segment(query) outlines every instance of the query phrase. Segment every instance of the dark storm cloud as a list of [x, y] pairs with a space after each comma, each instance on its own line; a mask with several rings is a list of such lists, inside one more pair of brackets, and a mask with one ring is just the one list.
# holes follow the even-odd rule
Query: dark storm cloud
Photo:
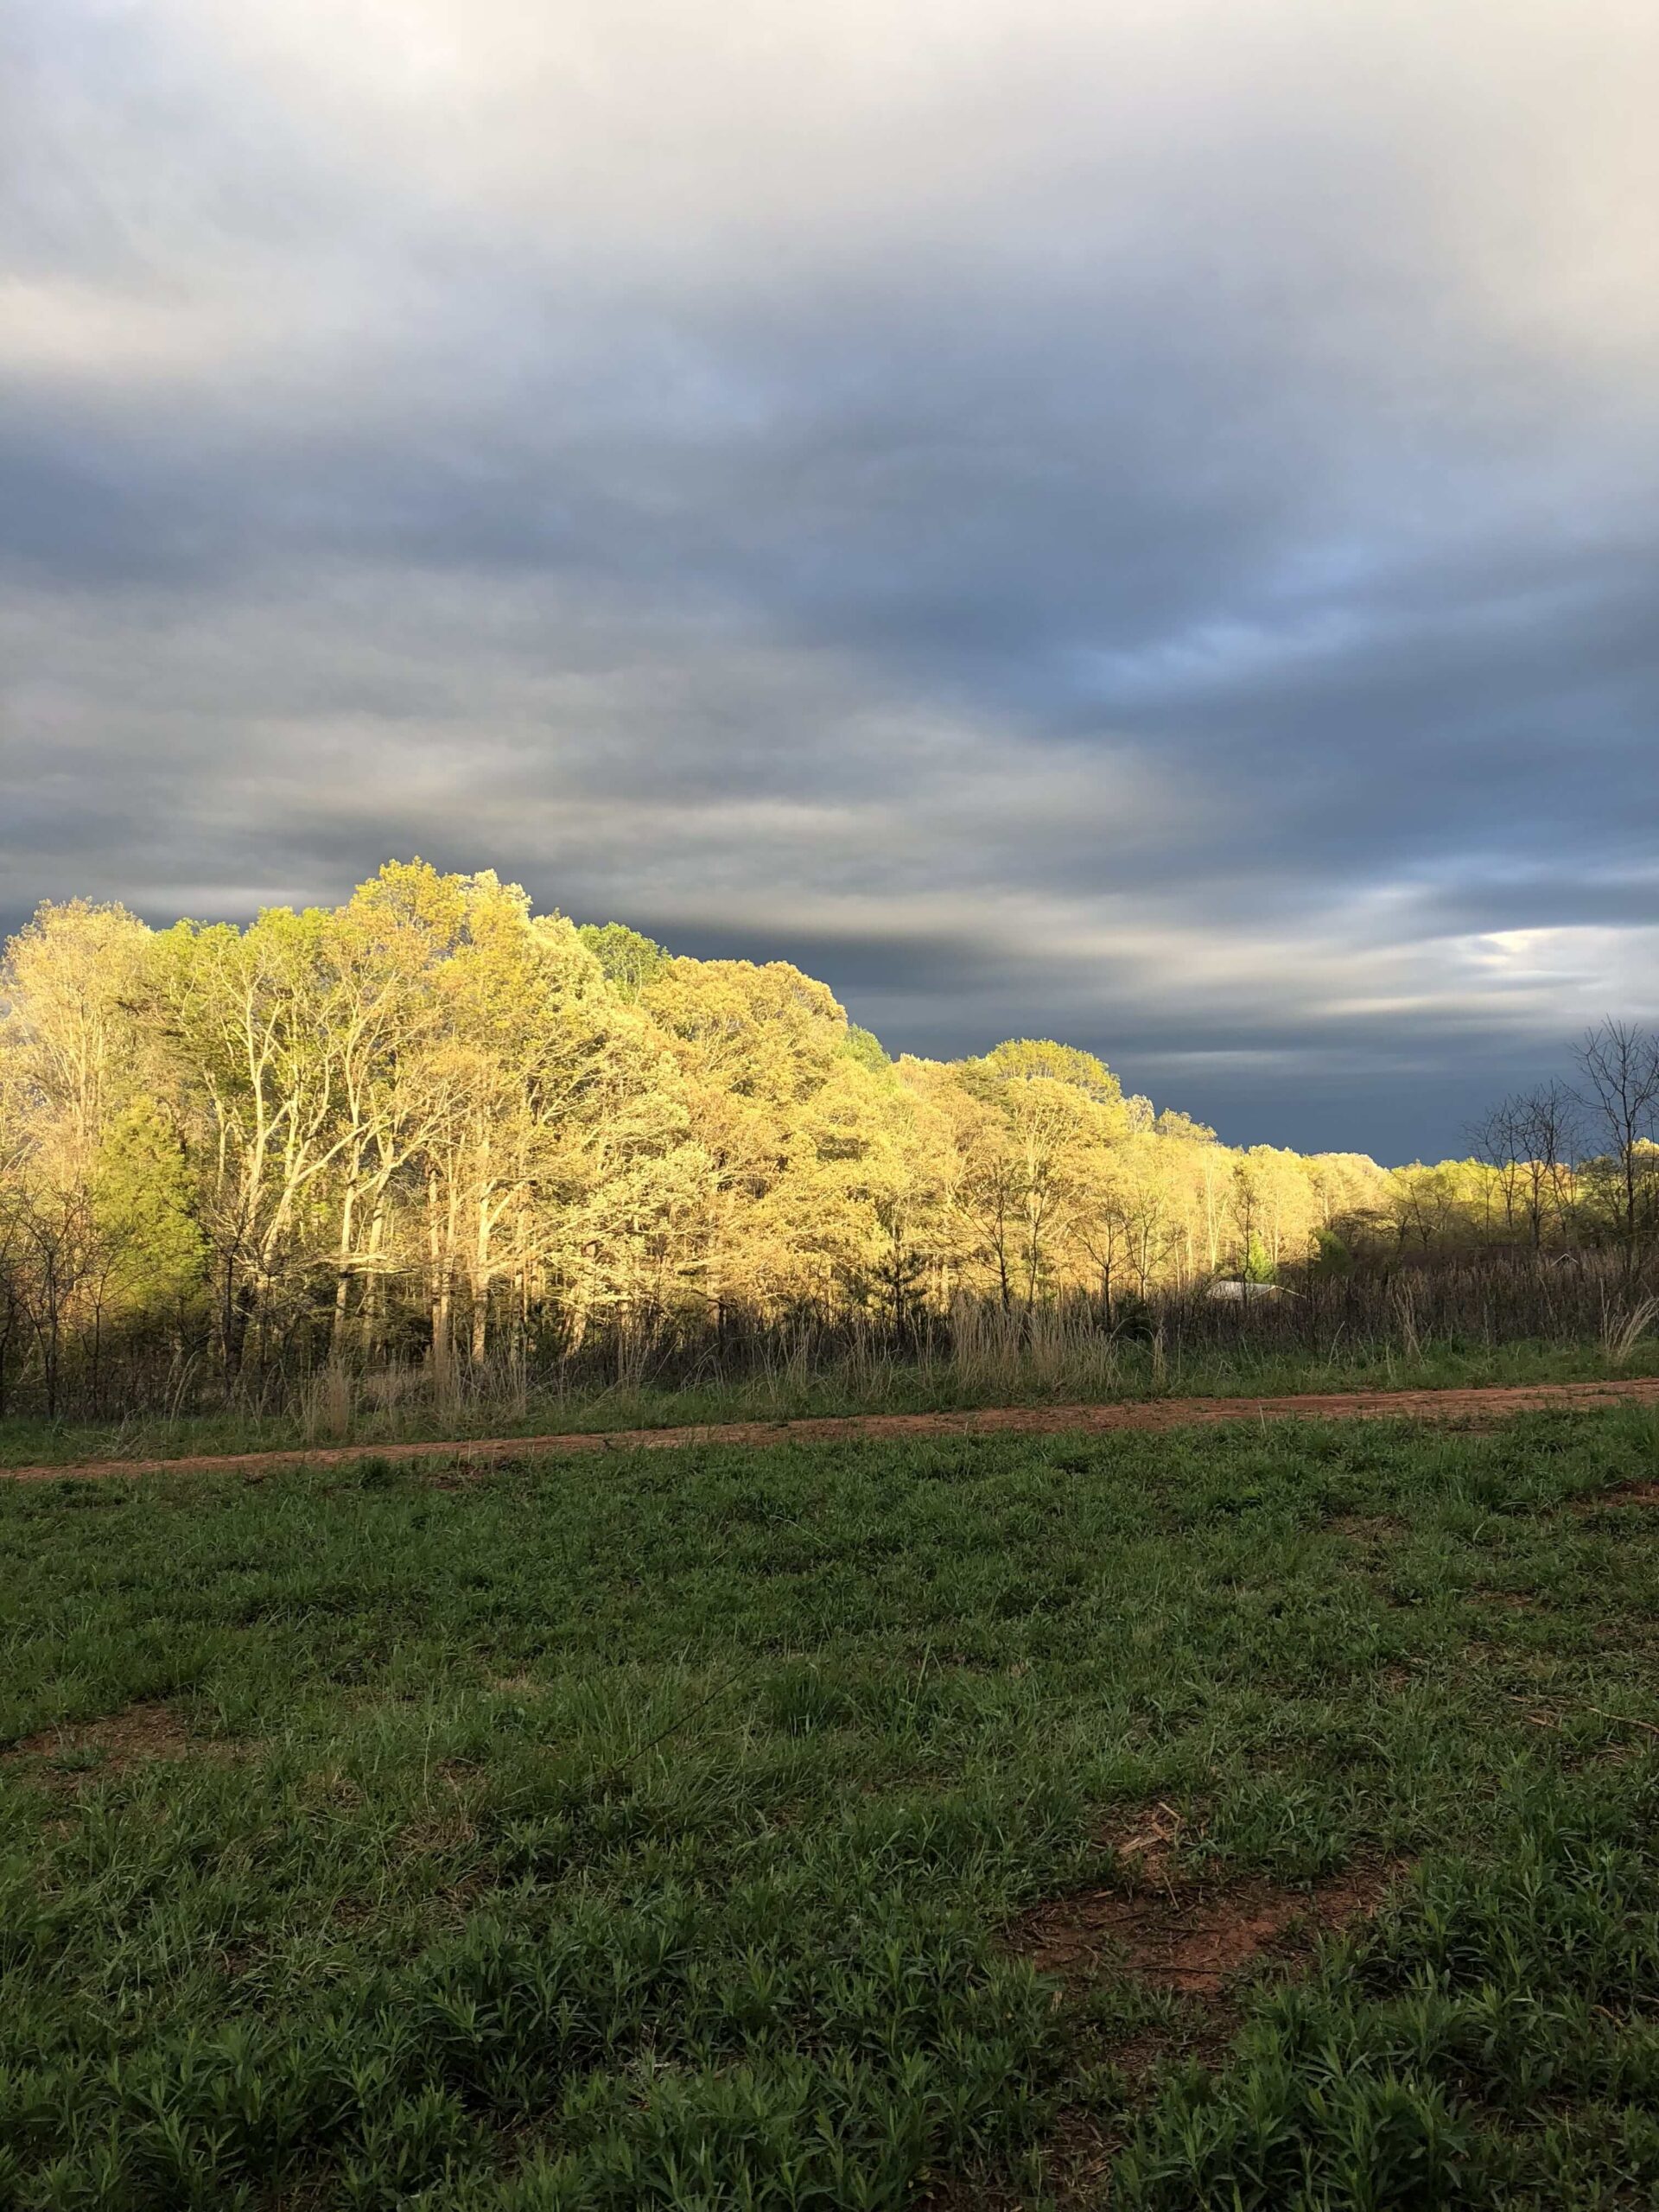
[[79, 889], [124, 898], [156, 918], [338, 894], [391, 852], [500, 871], [578, 916], [628, 918], [683, 950], [798, 960], [897, 1049], [957, 1052], [1014, 1032], [1064, 1033], [1232, 1134], [1405, 1152], [1454, 1147], [1481, 1091], [1505, 1088], [1597, 1009], [1659, 1010], [1656, 716], [1659, 696], [1659, 253], [1651, 233], [1659, 30], [1632, 6], [1316, 10], [1308, 0], [1100, 11], [1071, 0], [760, 12], [423, 0], [245, 11], [235, 0], [57, 1], [13, 14], [0, 315], [0, 664], [4, 670], [0, 909]]

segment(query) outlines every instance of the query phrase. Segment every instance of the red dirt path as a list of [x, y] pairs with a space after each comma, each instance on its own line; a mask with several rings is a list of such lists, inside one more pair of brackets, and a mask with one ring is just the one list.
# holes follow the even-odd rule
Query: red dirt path
[[283, 1467], [347, 1464], [369, 1457], [404, 1465], [434, 1459], [480, 1466], [507, 1458], [710, 1446], [751, 1446], [1006, 1434], [1101, 1433], [1286, 1419], [1408, 1419], [1481, 1427], [1524, 1412], [1627, 1404], [1659, 1406], [1659, 1377], [1627, 1380], [1395, 1391], [1379, 1390], [1260, 1397], [1179, 1399], [932, 1413], [855, 1415], [532, 1436], [303, 1447], [226, 1455], [0, 1468], [0, 1478], [22, 1481], [168, 1473], [235, 1472], [252, 1479]]

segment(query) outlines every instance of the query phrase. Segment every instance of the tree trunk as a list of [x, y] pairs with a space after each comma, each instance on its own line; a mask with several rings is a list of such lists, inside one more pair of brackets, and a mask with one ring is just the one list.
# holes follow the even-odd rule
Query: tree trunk
[[343, 1351], [346, 1325], [357, 1183], [354, 1174], [347, 1185], [342, 1205], [340, 1230], [336, 1263], [336, 1278], [330, 1337], [331, 1358], [338, 1361]]
[[491, 1223], [487, 1192], [479, 1196], [473, 1274], [473, 1303], [471, 1322], [471, 1357], [475, 1365], [482, 1363], [486, 1350], [490, 1275]]

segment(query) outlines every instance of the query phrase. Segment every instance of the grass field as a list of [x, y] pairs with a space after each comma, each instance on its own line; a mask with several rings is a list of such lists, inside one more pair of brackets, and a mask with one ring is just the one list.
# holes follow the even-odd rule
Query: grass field
[[1393, 1425], [645, 1455], [507, 1466], [467, 1482], [363, 1463], [248, 1485], [216, 1477], [0, 1487], [0, 2202], [29, 2208], [429, 2206], [435, 2212], [1083, 2205], [1146, 2208], [1640, 2207], [1659, 2193], [1659, 1513], [1617, 1489], [1659, 1478], [1659, 1427], [1623, 1413], [1541, 1416], [1476, 1437]]

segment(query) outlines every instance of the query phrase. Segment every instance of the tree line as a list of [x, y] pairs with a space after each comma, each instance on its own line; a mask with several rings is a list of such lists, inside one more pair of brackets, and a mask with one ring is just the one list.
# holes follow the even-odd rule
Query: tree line
[[1230, 1147], [1190, 1117], [1128, 1094], [1100, 1058], [1054, 1041], [1015, 1039], [961, 1062], [890, 1057], [820, 983], [787, 963], [677, 958], [622, 924], [579, 926], [489, 874], [445, 875], [420, 862], [389, 864], [338, 908], [266, 910], [247, 928], [183, 921], [157, 931], [115, 905], [48, 903], [8, 945], [0, 980], [0, 1409], [101, 1403], [143, 1375], [216, 1380], [342, 1363], [418, 1362], [440, 1376], [505, 1348], [524, 1359], [566, 1359], [594, 1338], [678, 1313], [718, 1332], [730, 1315], [836, 1306], [876, 1314], [896, 1331], [966, 1296], [1014, 1310], [1087, 1297], [1104, 1312], [1222, 1275], [1255, 1278], [1483, 1243], [1538, 1249], [1578, 1241], [1643, 1250], [1659, 1221], [1659, 1052], [1646, 1033], [1609, 1021], [1585, 1041], [1577, 1091], [1554, 1085], [1506, 1102], [1482, 1126], [1470, 1159], [1387, 1170], [1365, 1155]]

